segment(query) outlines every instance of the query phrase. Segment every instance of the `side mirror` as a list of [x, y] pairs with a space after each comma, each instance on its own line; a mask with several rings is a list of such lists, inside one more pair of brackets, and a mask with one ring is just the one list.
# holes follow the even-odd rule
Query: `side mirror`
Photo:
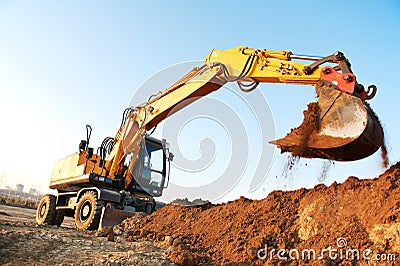
[[168, 156], [168, 160], [172, 162], [174, 157], [174, 154], [171, 152], [169, 152]]
[[79, 145], [79, 151], [81, 152], [85, 150], [86, 150], [87, 146], [87, 141], [85, 140], [81, 140], [80, 144]]
[[169, 161], [173, 161], [174, 156], [172, 152], [170, 152], [170, 148], [169, 150], [170, 144], [165, 140], [167, 139], [162, 139], [162, 143], [163, 149], [167, 158]]

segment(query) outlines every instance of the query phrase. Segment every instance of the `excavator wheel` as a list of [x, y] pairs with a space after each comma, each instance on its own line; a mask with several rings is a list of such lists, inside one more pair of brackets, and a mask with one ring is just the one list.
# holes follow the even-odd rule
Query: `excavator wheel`
[[105, 205], [103, 201], [97, 199], [96, 193], [92, 191], [88, 191], [82, 195], [79, 200], [76, 207], [75, 212], [74, 219], [77, 229], [82, 230], [97, 230], [99, 226], [100, 220], [101, 220], [102, 210]]
[[56, 207], [56, 197], [53, 195], [47, 194], [42, 197], [42, 198], [38, 205], [36, 215], [36, 220], [37, 224], [41, 225], [43, 224], [52, 225], [54, 224], [54, 220], [57, 214]]
[[309, 103], [308, 110], [304, 111], [304, 119], [301, 125], [294, 129], [283, 138], [278, 140], [271, 141], [271, 143], [276, 145], [280, 148], [282, 152], [290, 152], [295, 156], [310, 158], [319, 158], [340, 161], [353, 161], [368, 157], [377, 151], [383, 144], [383, 130], [377, 117], [367, 103], [360, 97], [342, 92], [333, 84], [329, 82], [320, 80], [316, 85], [316, 91], [318, 99], [317, 103]]
[[64, 220], [64, 211], [62, 210], [58, 210], [57, 209], [56, 214], [53, 221], [53, 225], [60, 226]]

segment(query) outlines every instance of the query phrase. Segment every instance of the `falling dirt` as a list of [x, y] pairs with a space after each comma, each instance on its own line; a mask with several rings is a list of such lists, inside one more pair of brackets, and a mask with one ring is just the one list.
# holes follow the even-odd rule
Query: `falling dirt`
[[[290, 135], [295, 135], [299, 137], [299, 141], [300, 145], [294, 147], [289, 155], [283, 170], [282, 174], [285, 180], [291, 177], [294, 167], [299, 161], [301, 156], [304, 156], [308, 151], [308, 144], [311, 135], [315, 130], [319, 130], [320, 126], [319, 119], [319, 108], [317, 102], [313, 102], [308, 104], [307, 110], [303, 111], [304, 118], [302, 124], [298, 127], [291, 130]], [[282, 152], [286, 151], [282, 148]]]
[[299, 162], [300, 158], [301, 157], [295, 156], [294, 156], [291, 154], [290, 153], [288, 157], [282, 173], [282, 176], [285, 178], [287, 178], [290, 174], [293, 169], [294, 169], [295, 165]]
[[[182, 265], [256, 265], [288, 263], [292, 265], [305, 265], [313, 262], [319, 265], [357, 264], [374, 263], [384, 255], [392, 266], [400, 263], [400, 162], [375, 179], [360, 180], [352, 175], [342, 184], [334, 183], [328, 187], [322, 184], [318, 185], [312, 189], [301, 189], [294, 191], [273, 191], [263, 200], [250, 200], [243, 197], [237, 200], [217, 205], [208, 204], [200, 206], [179, 206], [170, 204], [154, 213], [141, 219], [126, 220], [119, 228], [122, 235], [126, 237], [133, 235], [139, 238], [162, 241], [169, 247], [167, 253], [172, 262]], [[306, 251], [314, 250], [316, 254], [306, 258], [301, 255]], [[330, 256], [329, 251], [341, 251], [343, 256]], [[354, 255], [348, 256], [349, 250]], [[283, 262], [282, 256], [288, 260]], [[361, 252], [367, 252], [367, 256]], [[289, 259], [288, 254], [293, 255]], [[357, 257], [356, 251], [360, 252]]]
[[321, 171], [317, 179], [319, 183], [320, 182], [321, 183], [325, 182], [328, 173], [332, 164], [332, 161], [328, 160], [324, 160]]
[[292, 175], [296, 165], [299, 161], [301, 156], [308, 152], [308, 143], [310, 139], [311, 134], [316, 130], [318, 131], [320, 127], [319, 118], [319, 107], [316, 101], [308, 104], [308, 109], [303, 111], [304, 118], [302, 124], [298, 127], [291, 130], [290, 134], [296, 135], [299, 137], [299, 141], [300, 145], [296, 146], [291, 152], [288, 157], [282, 173], [282, 175], [285, 181], [285, 188], [291, 188], [292, 180]]
[[320, 110], [317, 102], [308, 103], [307, 110], [303, 111], [304, 119], [300, 126], [292, 130], [291, 134], [296, 134], [299, 138], [299, 145], [295, 147], [292, 152], [292, 155], [301, 157], [308, 149], [308, 145], [311, 135], [315, 131], [319, 132], [320, 126], [319, 116]]
[[381, 148], [381, 154], [382, 164], [381, 162], [382, 167], [386, 169], [387, 168], [389, 164], [389, 160], [387, 154], [387, 150], [385, 142], [385, 139], [384, 142]]
[[300, 158], [308, 149], [308, 144], [311, 135], [314, 131], [319, 129], [319, 117], [318, 119], [319, 108], [317, 102], [313, 102], [308, 104], [307, 110], [303, 111], [304, 118], [302, 124], [298, 127], [291, 130], [290, 134], [294, 134], [299, 136], [299, 141], [300, 145], [296, 146], [289, 155], [286, 163], [283, 170], [283, 176], [285, 180], [290, 178], [295, 165], [299, 162]]
[[282, 176], [284, 181], [284, 186], [285, 190], [289, 190], [293, 188], [293, 175], [296, 169], [296, 167], [295, 167], [298, 163], [300, 159], [300, 157], [289, 154], [288, 156], [282, 172]]
[[[382, 134], [383, 134], [381, 150], [381, 166], [385, 169], [387, 169], [389, 165], [389, 162], [387, 148], [385, 134], [383, 127], [382, 129]], [[372, 116], [372, 119], [376, 121], [378, 124], [382, 126], [382, 124], [379, 118], [376, 114], [375, 112], [368, 103], [365, 103], [365, 104], [369, 109], [371, 111], [370, 116]]]

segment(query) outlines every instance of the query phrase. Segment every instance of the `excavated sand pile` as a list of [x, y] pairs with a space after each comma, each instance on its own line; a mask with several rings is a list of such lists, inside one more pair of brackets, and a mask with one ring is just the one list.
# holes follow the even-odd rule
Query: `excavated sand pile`
[[[144, 217], [138, 216], [126, 220], [117, 228], [120, 234], [133, 241], [139, 238], [144, 238], [162, 241], [171, 246], [167, 252], [172, 262], [182, 265], [208, 264], [247, 265], [262, 265], [270, 263], [293, 263], [302, 265], [314, 260], [322, 261], [327, 265], [353, 261], [366, 263], [367, 260], [377, 260], [377, 255], [385, 256], [386, 261], [396, 259], [395, 265], [400, 261], [400, 164], [398, 163], [375, 179], [361, 180], [351, 175], [343, 184], [334, 183], [328, 187], [324, 185], [318, 185], [312, 189], [301, 189], [294, 191], [273, 191], [264, 200], [250, 200], [242, 197], [234, 201], [217, 205], [207, 204], [199, 206], [181, 206], [170, 204], [149, 216]], [[312, 248], [315, 252], [315, 258], [308, 254]]]

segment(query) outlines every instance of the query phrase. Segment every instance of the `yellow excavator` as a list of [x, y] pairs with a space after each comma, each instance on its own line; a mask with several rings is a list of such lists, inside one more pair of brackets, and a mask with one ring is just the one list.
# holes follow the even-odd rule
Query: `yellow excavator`
[[51, 178], [50, 188], [57, 190], [57, 195], [44, 195], [37, 208], [36, 220], [38, 224], [61, 225], [65, 216], [73, 216], [77, 229], [82, 230], [93, 230], [118, 223], [137, 212], [152, 213], [158, 206], [154, 198], [161, 195], [169, 180], [169, 165], [173, 158], [166, 140], [158, 140], [146, 134], [163, 120], [198, 99], [220, 88], [228, 82], [237, 82], [242, 92], [252, 92], [260, 82], [315, 85], [318, 102], [309, 104], [308, 110], [304, 112], [305, 117], [303, 123], [281, 139], [270, 141], [284, 152], [290, 152], [297, 156], [309, 158], [321, 158], [340, 161], [350, 161], [364, 158], [376, 152], [383, 144], [383, 131], [378, 119], [366, 101], [374, 97], [377, 90], [373, 84], [366, 89], [357, 80], [346, 57], [340, 52], [324, 57], [297, 55], [289, 51], [258, 50], [245, 47], [237, 47], [229, 50], [212, 50], [202, 66], [193, 69], [170, 87], [150, 97], [148, 101], [136, 106], [130, 107], [124, 111], [122, 121], [114, 138], [106, 137], [96, 152], [89, 146], [91, 127], [87, 125], [87, 139], [80, 142], [79, 151], [57, 162]]

